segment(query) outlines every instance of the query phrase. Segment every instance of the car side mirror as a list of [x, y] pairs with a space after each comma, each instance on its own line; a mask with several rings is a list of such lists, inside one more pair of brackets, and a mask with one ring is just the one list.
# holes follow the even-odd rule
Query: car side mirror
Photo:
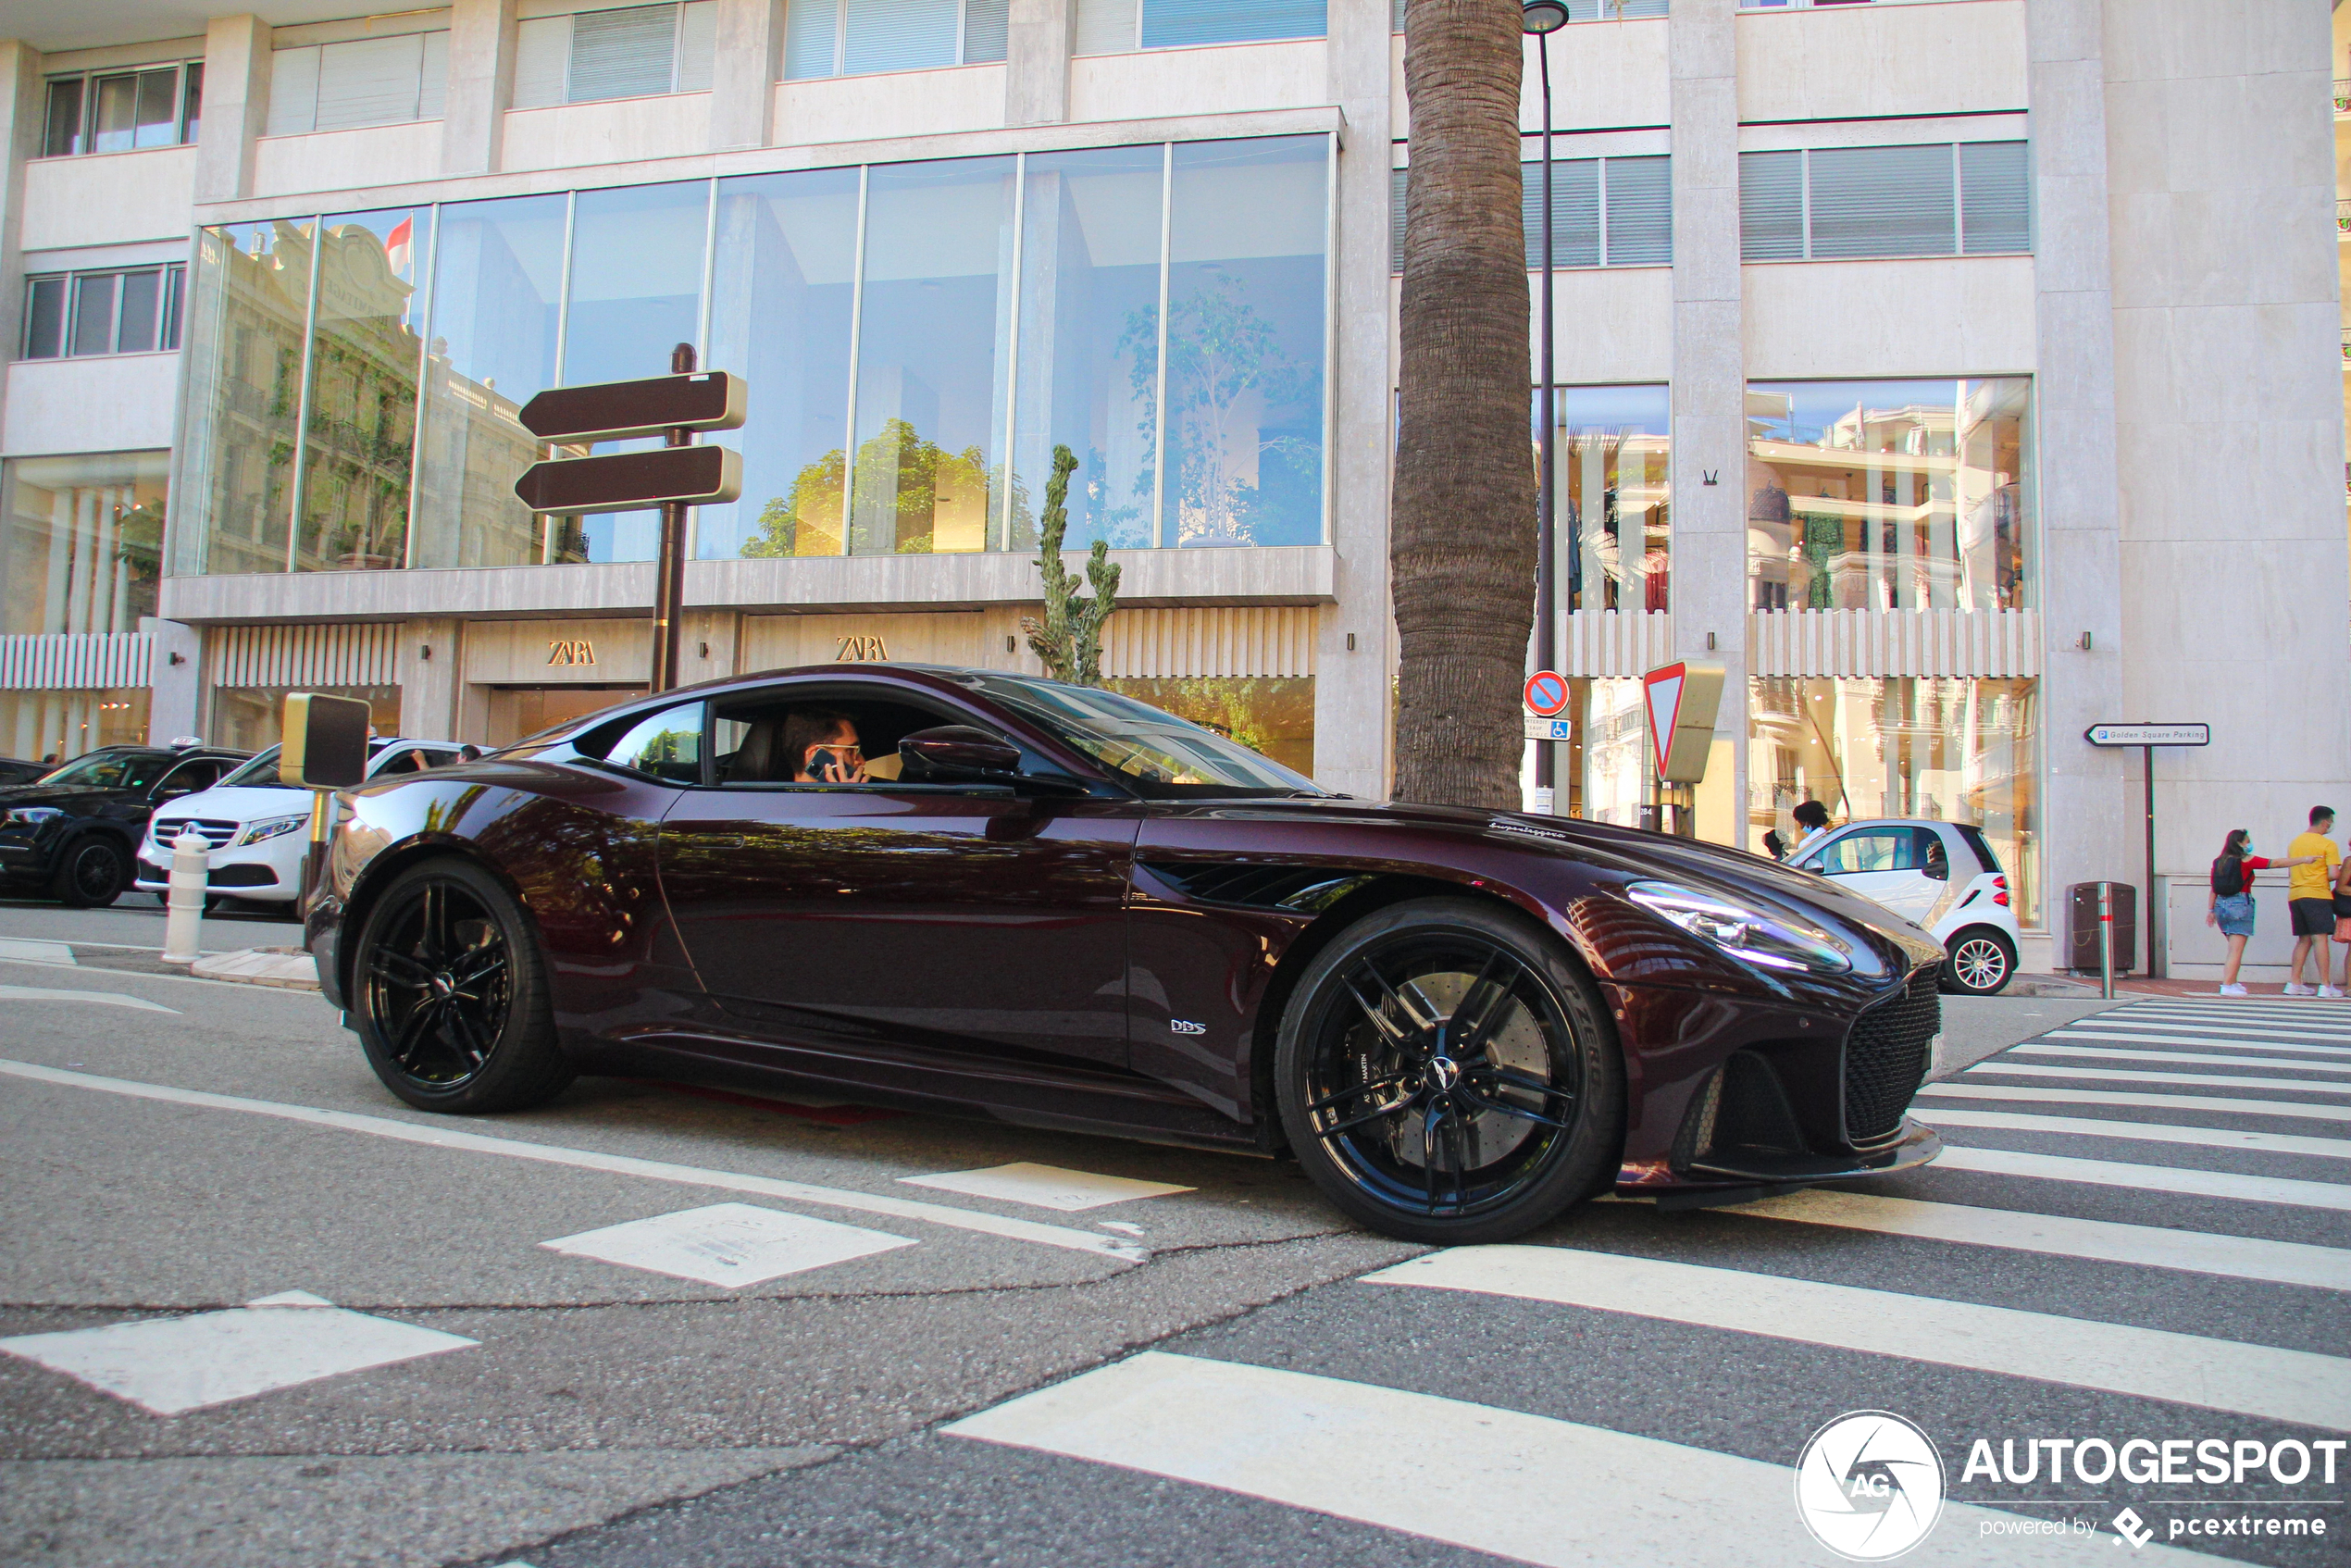
[[1022, 753], [1015, 745], [975, 727], [952, 724], [916, 732], [902, 738], [898, 748], [904, 776], [911, 780], [1007, 779], [1017, 774]]

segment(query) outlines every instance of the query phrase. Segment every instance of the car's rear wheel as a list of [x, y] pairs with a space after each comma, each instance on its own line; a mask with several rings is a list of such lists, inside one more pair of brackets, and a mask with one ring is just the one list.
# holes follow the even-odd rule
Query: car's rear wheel
[[130, 883], [130, 867], [124, 852], [108, 839], [91, 835], [68, 845], [54, 875], [51, 887], [52, 895], [69, 907], [87, 908], [111, 906]]
[[541, 1102], [558, 1093], [573, 1076], [556, 1044], [543, 964], [522, 909], [495, 878], [470, 862], [441, 858], [402, 872], [367, 913], [352, 962], [352, 1018], [371, 1066], [388, 1089], [413, 1106], [432, 1111], [470, 1114], [519, 1109]]
[[1414, 1241], [1459, 1245], [1506, 1240], [1556, 1217], [1605, 1182], [1621, 1154], [1623, 1095], [1623, 1064], [1591, 983], [1553, 937], [1506, 912], [1470, 900], [1433, 899], [1390, 906], [1348, 928], [1309, 964], [1284, 1014], [1275, 1065], [1277, 1103], [1287, 1138], [1306, 1173], [1335, 1204], [1365, 1226]]
[[1957, 932], [1947, 944], [1947, 962], [1942, 971], [1945, 987], [1957, 994], [1987, 995], [1998, 993], [2016, 973], [2017, 954], [2013, 944], [2004, 933], [1989, 927], [1974, 927]]

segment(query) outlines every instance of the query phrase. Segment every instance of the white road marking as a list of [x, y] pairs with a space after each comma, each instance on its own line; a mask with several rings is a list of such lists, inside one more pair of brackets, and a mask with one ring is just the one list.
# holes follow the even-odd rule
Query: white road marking
[[2151, 1033], [2141, 1031], [2058, 1029], [2038, 1038], [2045, 1040], [2111, 1040], [2132, 1044], [2192, 1046], [2209, 1050], [2281, 1051], [2316, 1056], [2351, 1056], [2351, 1047], [2301, 1043], [2279, 1039], [2256, 1040], [2190, 1036], [2181, 1032]]
[[1813, 1189], [1723, 1209], [1721, 1213], [1839, 1227], [1882, 1234], [2336, 1290], [2351, 1290], [2351, 1251], [2313, 1245], [2098, 1220], [1819, 1189]]
[[62, 965], [74, 965], [76, 962], [70, 945], [61, 941], [0, 937], [0, 958]]
[[2002, 1059], [2021, 1053], [2072, 1059], [2112, 1060], [2287, 1070], [2317, 1074], [2351, 1075], [2351, 1063], [2261, 1056], [2233, 1056], [2203, 1052], [2146, 1050], [2125, 1045], [2101, 1046], [2061, 1045], [2032, 1041], [2014, 1046], [2002, 1054]]
[[178, 1010], [141, 998], [122, 993], [0, 985], [0, 1001], [36, 1001], [79, 1002], [122, 1007], [180, 1015]]
[[2121, 1162], [2113, 1162], [1947, 1144], [1934, 1167], [2196, 1196], [2351, 1212], [2351, 1185]]
[[160, 1086], [0, 1059], [0, 1075], [142, 1099], [250, 1114], [423, 1145], [752, 1194], [795, 1202], [888, 1215], [1138, 1263], [1149, 1259], [1148, 1249], [1085, 1230], [883, 1195], [479, 1134], [380, 1117]]
[[[1654, 1568], [1806, 1568], [1825, 1560], [1792, 1509], [1793, 1471], [1779, 1465], [1503, 1408], [1280, 1369], [1149, 1350], [946, 1425], [946, 1434], [1161, 1475], [1552, 1568], [1637, 1562]], [[1901, 1560], [1905, 1564], [1984, 1562], [1978, 1521], [2006, 1517], [1989, 1510], [1950, 1503], [1940, 1524]], [[2034, 1552], [2067, 1553], [2103, 1566], [2113, 1561], [2095, 1551], [2106, 1536], [2035, 1538]]]
[[2274, 1031], [2294, 1034], [2313, 1034], [2320, 1038], [2351, 1038], [2351, 1014], [2338, 1004], [2299, 1012], [2270, 1009], [2248, 1013], [2240, 1004], [2226, 1007], [2186, 1009], [2135, 1007], [2072, 1021], [2067, 1027], [2217, 1027], [2254, 1036]]
[[1981, 1083], [1931, 1082], [1921, 1087], [1920, 1094], [2034, 1102], [2114, 1105], [2230, 1114], [2251, 1114], [2329, 1121], [2351, 1121], [2351, 1107], [2178, 1094], [2037, 1088]]
[[1955, 1107], [1912, 1105], [1909, 1114], [1931, 1126], [1981, 1127], [2049, 1135], [2093, 1137], [2351, 1160], [2351, 1140], [2216, 1127], [1967, 1110]]
[[2152, 1084], [2246, 1089], [2292, 1089], [2316, 1094], [2351, 1095], [2351, 1085], [2260, 1076], [2155, 1072], [2143, 1069], [2052, 1066], [1994, 1060], [1980, 1063], [1967, 1069], [1968, 1074], [2076, 1079], [2088, 1079]]
[[1499, 1244], [1430, 1253], [1363, 1276], [1367, 1282], [1462, 1290], [1536, 1300], [2108, 1391], [2330, 1428], [2351, 1425], [2351, 1361], [2320, 1354], [2020, 1310], [1567, 1248]]
[[174, 1415], [331, 1376], [473, 1346], [475, 1340], [345, 1310], [304, 1291], [258, 1299], [243, 1308], [0, 1339], [0, 1350], [34, 1362], [159, 1415]]
[[728, 1202], [628, 1222], [541, 1243], [545, 1250], [728, 1288], [737, 1288], [915, 1244], [911, 1238], [742, 1203]]
[[1195, 1188], [1096, 1174], [1020, 1161], [997, 1167], [898, 1178], [902, 1183], [1068, 1212], [1076, 1212], [1139, 1199], [1195, 1191]]

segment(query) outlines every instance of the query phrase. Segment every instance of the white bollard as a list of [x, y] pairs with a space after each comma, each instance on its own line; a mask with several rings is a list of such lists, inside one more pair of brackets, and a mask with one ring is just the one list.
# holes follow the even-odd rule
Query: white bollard
[[168, 884], [167, 929], [163, 963], [191, 964], [200, 957], [201, 919], [204, 912], [208, 878], [208, 847], [206, 841], [193, 830], [185, 830], [171, 843], [172, 855]]

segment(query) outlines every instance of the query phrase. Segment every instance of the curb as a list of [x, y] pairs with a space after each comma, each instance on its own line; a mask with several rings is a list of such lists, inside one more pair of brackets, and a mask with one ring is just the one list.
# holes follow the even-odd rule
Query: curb
[[302, 949], [271, 948], [243, 951], [200, 958], [191, 966], [190, 973], [197, 977], [315, 992], [320, 989], [313, 957]]

